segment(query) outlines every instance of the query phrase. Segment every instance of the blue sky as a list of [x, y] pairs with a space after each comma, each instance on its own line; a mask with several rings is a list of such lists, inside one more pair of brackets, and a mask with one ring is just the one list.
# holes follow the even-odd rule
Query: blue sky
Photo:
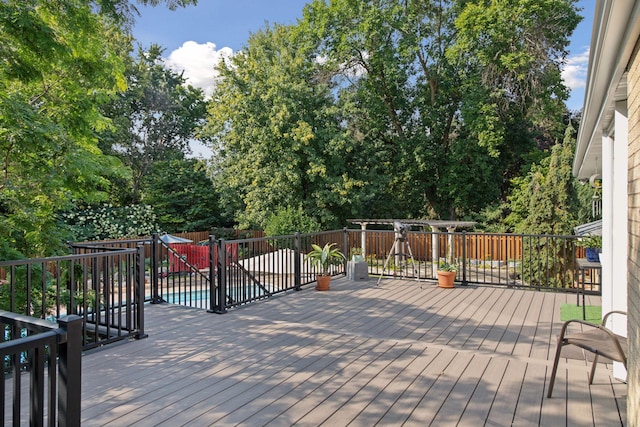
[[[165, 47], [165, 57], [169, 66], [176, 70], [185, 70], [185, 75], [193, 85], [204, 89], [209, 95], [212, 90], [212, 67], [222, 56], [229, 55], [238, 50], [246, 43], [250, 35], [264, 27], [266, 23], [293, 24], [302, 14], [302, 9], [310, 0], [200, 0], [198, 5], [172, 11], [163, 6], [153, 7], [139, 7], [141, 14], [137, 19], [134, 29], [134, 36], [143, 47], [147, 47], [153, 42]], [[583, 8], [582, 15], [585, 17], [574, 33], [571, 41], [570, 52], [563, 76], [567, 85], [572, 89], [571, 96], [567, 104], [570, 110], [578, 110], [582, 108], [595, 0], [579, 0], [578, 5]]]

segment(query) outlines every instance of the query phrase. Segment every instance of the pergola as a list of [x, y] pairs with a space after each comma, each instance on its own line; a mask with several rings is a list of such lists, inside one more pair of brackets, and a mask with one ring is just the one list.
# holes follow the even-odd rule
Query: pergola
[[[349, 222], [353, 224], [359, 224], [362, 230], [361, 237], [361, 246], [363, 255], [366, 254], [366, 231], [368, 225], [389, 225], [393, 227], [394, 223], [398, 222], [404, 225], [423, 228], [430, 227], [432, 232], [439, 232], [444, 228], [448, 233], [453, 233], [458, 228], [472, 227], [477, 223], [473, 221], [435, 220], [399, 219], [350, 219]], [[439, 254], [439, 243], [438, 239], [432, 239], [432, 254]], [[453, 259], [453, 235], [449, 234], [449, 259]], [[433, 272], [436, 273], [437, 267], [437, 261], [433, 263]]]

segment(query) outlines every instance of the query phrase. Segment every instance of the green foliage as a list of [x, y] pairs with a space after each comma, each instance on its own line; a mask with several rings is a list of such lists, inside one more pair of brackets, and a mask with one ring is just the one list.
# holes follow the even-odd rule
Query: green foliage
[[[472, 100], [481, 108], [489, 107], [494, 111], [486, 117], [502, 121], [506, 116], [515, 114], [551, 129], [561, 123], [560, 116], [564, 111], [563, 101], [568, 98], [568, 89], [562, 84], [561, 72], [562, 62], [566, 55], [569, 37], [582, 18], [577, 11], [574, 0], [507, 0], [499, 2], [469, 1], [463, 3], [463, 7], [456, 21], [456, 44], [447, 52], [453, 61], [464, 64], [473, 77], [470, 82], [475, 82], [483, 92], [484, 101]], [[485, 127], [489, 134], [495, 134], [490, 127]], [[491, 139], [482, 138], [491, 146]], [[523, 116], [517, 112], [526, 112], [527, 116]], [[504, 128], [499, 125], [496, 129]]]
[[203, 160], [193, 159], [178, 159], [166, 161], [160, 161], [153, 164], [151, 172], [144, 180], [145, 191], [142, 198], [145, 205], [152, 205], [158, 220], [159, 229], [165, 232], [172, 233], [200, 230], [207, 230], [229, 223], [221, 215], [219, 205], [219, 197], [206, 173], [206, 165]]
[[0, 166], [0, 224], [1, 237], [27, 256], [37, 256], [61, 251], [61, 236], [56, 228], [55, 212], [68, 206], [70, 198], [88, 201], [104, 200], [109, 184], [107, 176], [117, 174], [118, 163], [103, 155], [97, 147], [95, 131], [109, 125], [99, 112], [99, 105], [124, 85], [122, 60], [118, 55], [126, 40], [111, 21], [93, 11], [90, 2], [63, 0], [56, 2], [23, 0], [0, 2], [0, 48], [3, 60], [0, 66], [0, 156], [3, 160]]
[[438, 269], [439, 271], [452, 272], [456, 272], [457, 270], [457, 265], [453, 263], [450, 263], [445, 261], [441, 261], [438, 265]]
[[242, 54], [220, 65], [220, 78], [208, 107], [208, 121], [201, 133], [214, 142], [214, 150], [217, 154], [213, 166], [213, 177], [226, 209], [231, 210], [242, 228], [257, 228], [266, 225], [270, 213], [284, 206], [301, 206], [307, 214], [316, 218], [325, 226], [338, 223], [337, 218], [345, 216], [357, 202], [356, 190], [361, 183], [349, 175], [344, 164], [345, 146], [329, 84], [323, 76], [324, 67], [315, 60], [317, 42], [306, 35], [299, 35], [292, 27], [274, 26], [253, 34]]
[[507, 218], [507, 222], [513, 227], [515, 232], [533, 234], [572, 234], [573, 228], [579, 224], [578, 212], [580, 211], [580, 202], [576, 191], [577, 181], [572, 174], [572, 167], [575, 148], [575, 130], [568, 125], [563, 143], [552, 147], [550, 156], [545, 159], [538, 165], [534, 165], [526, 176], [514, 180], [514, 190], [509, 199], [511, 212]]
[[149, 235], [159, 230], [155, 213], [152, 207], [147, 205], [132, 205], [120, 207], [108, 204], [77, 211], [68, 212], [61, 214], [62, 220], [72, 229], [74, 240], [79, 241], [115, 239], [120, 238], [129, 238]]
[[576, 244], [578, 246], [586, 248], [591, 248], [593, 249], [598, 248], [602, 248], [602, 236], [596, 235], [587, 235], [579, 238]]
[[297, 209], [292, 207], [281, 208], [271, 215], [269, 217], [264, 229], [266, 236], [279, 236], [292, 234], [296, 232], [303, 233], [311, 233], [320, 231], [320, 224], [311, 217], [305, 213], [300, 205]]
[[[47, 314], [47, 307], [52, 306], [52, 293], [54, 296], [54, 291], [47, 279], [51, 276], [48, 272], [43, 272], [41, 265], [34, 264], [28, 266], [24, 265], [13, 268], [7, 275], [7, 280], [14, 283], [13, 290], [10, 286], [4, 285], [0, 286], [0, 309], [37, 317], [43, 317], [43, 311]], [[45, 303], [43, 307], [42, 298], [43, 294], [41, 286], [43, 282], [47, 284], [45, 288]], [[45, 274], [45, 278], [43, 281], [43, 274]]]
[[[568, 125], [563, 143], [552, 147], [550, 156], [531, 168], [529, 174], [514, 181], [514, 190], [509, 199], [511, 212], [506, 220], [517, 233], [552, 235], [571, 235], [574, 227], [579, 224], [580, 203], [576, 190], [577, 182], [572, 174], [573, 157], [575, 149], [575, 129]], [[571, 270], [571, 265], [574, 255], [574, 250], [571, 243], [561, 239], [550, 237], [537, 240], [532, 239], [530, 243], [524, 246], [523, 263], [523, 279], [534, 286], [547, 282], [547, 278], [552, 284], [563, 282], [562, 275]]]
[[425, 2], [318, 0], [309, 3], [296, 27], [277, 26], [255, 33], [242, 53], [221, 66], [217, 90], [209, 106], [209, 122], [203, 132], [214, 141], [218, 156], [212, 172], [226, 207], [234, 212], [243, 227], [265, 225], [267, 213], [298, 204], [325, 227], [351, 217], [429, 217], [458, 218], [504, 200], [513, 179], [531, 159], [538, 147], [558, 138], [566, 91], [559, 74], [569, 36], [579, 18], [572, 0], [512, 0], [501, 2], [457, 1]]
[[[113, 126], [101, 133], [101, 146], [104, 151], [119, 157], [132, 171], [131, 180], [130, 201], [137, 204], [141, 199], [144, 192], [143, 184], [157, 162], [183, 158], [185, 153], [190, 153], [189, 141], [194, 138], [196, 128], [201, 124], [206, 112], [203, 92], [185, 84], [185, 78], [166, 67], [162, 61], [163, 48], [153, 44], [148, 50], [139, 49], [136, 63], [131, 59], [127, 69], [127, 89], [103, 108], [104, 114], [112, 119]], [[157, 177], [159, 169], [155, 169]]]
[[567, 276], [571, 276], [573, 272], [575, 253], [574, 239], [564, 239], [553, 236], [530, 236], [523, 239], [523, 261], [521, 266], [522, 270], [521, 276], [523, 280], [531, 286], [538, 287], [543, 286], [556, 287], [560, 287], [563, 283], [567, 283]]
[[[0, 3], [0, 155], [0, 239], [26, 256], [41, 256], [63, 252], [65, 235], [61, 232], [55, 219], [57, 211], [69, 208], [71, 199], [85, 204], [107, 201], [112, 179], [126, 179], [128, 174], [117, 159], [103, 154], [98, 146], [97, 134], [113, 125], [102, 113], [101, 108], [109, 99], [126, 88], [125, 63], [131, 45], [130, 28], [136, 8], [127, 0], [7, 0]], [[171, 7], [195, 4], [195, 0], [140, 0], [141, 4], [166, 4]]]
[[340, 252], [335, 243], [328, 243], [323, 247], [312, 243], [312, 250], [305, 256], [305, 261], [310, 261], [313, 266], [320, 270], [322, 275], [328, 275], [330, 271], [330, 266], [339, 265], [343, 263], [346, 257]]

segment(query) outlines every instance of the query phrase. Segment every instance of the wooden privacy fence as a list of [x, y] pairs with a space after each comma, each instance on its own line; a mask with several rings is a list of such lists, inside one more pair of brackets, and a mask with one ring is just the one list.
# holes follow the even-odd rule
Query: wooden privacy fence
[[[413, 232], [407, 235], [415, 260], [427, 261], [433, 259], [433, 238], [437, 235], [439, 252], [438, 257], [442, 258], [448, 256], [451, 241], [453, 245], [453, 254], [455, 258], [461, 258], [464, 254], [467, 259], [487, 261], [500, 261], [505, 262], [522, 259], [525, 235], [517, 234], [471, 233], [466, 232], [450, 233]], [[365, 234], [366, 238], [366, 255], [375, 255], [379, 257], [390, 250], [394, 240], [394, 233], [389, 231], [377, 231], [367, 230]], [[361, 230], [350, 230], [349, 248], [361, 248]], [[576, 248], [576, 257], [584, 257], [584, 248]]]

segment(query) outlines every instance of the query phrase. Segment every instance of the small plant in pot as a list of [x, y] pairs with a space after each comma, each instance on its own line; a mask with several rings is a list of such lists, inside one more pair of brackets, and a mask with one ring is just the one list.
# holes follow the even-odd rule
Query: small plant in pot
[[351, 248], [351, 260], [355, 262], [359, 262], [364, 261], [363, 252], [362, 254], [362, 249], [357, 247], [353, 247], [355, 248]]
[[457, 270], [457, 266], [455, 264], [444, 261], [441, 261], [438, 265], [438, 269], [437, 273], [438, 279], [438, 286], [442, 288], [453, 288], [456, 274]]
[[317, 268], [320, 272], [317, 276], [317, 284], [316, 289], [322, 291], [329, 290], [331, 277], [330, 272], [330, 266], [343, 264], [345, 257], [337, 248], [335, 243], [328, 243], [323, 247], [312, 243], [312, 250], [305, 256], [305, 261], [310, 261], [313, 266]]
[[599, 262], [599, 254], [601, 250], [602, 244], [602, 237], [598, 235], [587, 235], [582, 237], [578, 240], [577, 245], [586, 248], [586, 257], [588, 261], [593, 262]]

